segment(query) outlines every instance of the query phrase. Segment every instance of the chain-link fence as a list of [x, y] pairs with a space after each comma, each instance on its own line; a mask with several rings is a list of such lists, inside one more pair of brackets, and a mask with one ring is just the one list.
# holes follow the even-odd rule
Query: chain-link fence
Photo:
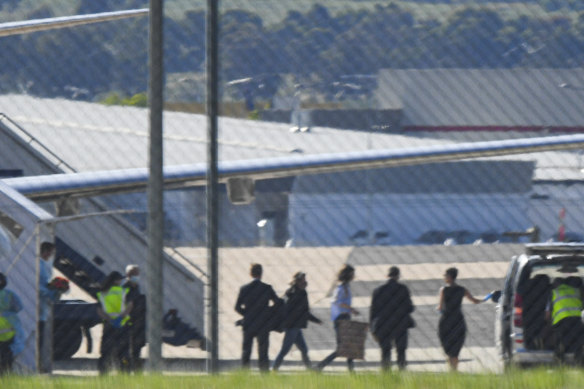
[[[582, 153], [553, 148], [545, 152], [491, 158], [492, 141], [581, 133], [584, 129], [584, 93], [582, 5], [569, 1], [481, 2], [267, 1], [225, 0], [220, 3], [219, 63], [220, 79], [219, 160], [236, 170], [242, 160], [263, 178], [222, 181], [219, 192], [219, 368], [229, 371], [241, 367], [242, 343], [248, 324], [234, 308], [242, 286], [251, 281], [250, 264], [263, 264], [263, 279], [283, 298], [297, 272], [305, 272], [310, 310], [323, 324], [309, 323], [303, 334], [314, 366], [337, 348], [331, 313], [340, 268], [349, 263], [356, 271], [350, 286], [354, 320], [369, 322], [373, 290], [387, 281], [390, 265], [401, 268], [401, 282], [410, 289], [415, 326], [409, 330], [407, 358], [410, 371], [446, 371], [446, 357], [438, 334], [439, 294], [447, 267], [460, 270], [457, 282], [478, 298], [501, 288], [511, 257], [523, 252], [523, 242], [584, 241]], [[97, 370], [104, 317], [98, 315], [98, 294], [109, 274], [136, 263], [140, 269], [139, 290], [147, 290], [147, 197], [137, 183], [148, 164], [148, 22], [145, 16], [90, 25], [0, 38], [2, 69], [0, 73], [0, 212], [0, 269], [22, 301], [21, 325], [12, 346], [19, 368], [39, 371], [39, 306], [40, 242], [49, 240], [57, 246], [52, 276], [68, 278], [72, 290], [53, 302], [53, 360], [45, 363], [59, 370]], [[205, 174], [207, 135], [205, 53], [205, 1], [166, 1], [164, 25], [164, 165], [183, 167], [187, 173], [164, 192], [163, 351], [165, 369], [206, 370], [208, 299], [206, 192], [195, 174]], [[467, 331], [459, 369], [467, 371], [497, 371], [502, 365], [495, 339], [495, 303], [473, 305], [466, 299], [463, 308]], [[22, 1], [2, 2], [0, 21], [12, 21], [148, 7], [145, 1]], [[346, 158], [358, 151], [368, 158], [376, 149], [415, 155], [394, 167], [355, 168]], [[462, 143], [485, 141], [483, 157], [424, 163], [428, 155], [453, 154]], [[306, 158], [306, 169], [318, 163], [314, 156], [333, 156], [333, 167], [317, 174], [289, 173], [289, 157]], [[356, 361], [356, 370], [379, 370], [381, 357], [379, 345], [370, 333], [365, 342], [365, 359]], [[280, 369], [303, 370], [302, 345], [288, 352]], [[271, 331], [267, 356], [273, 361], [282, 347], [285, 332]], [[128, 332], [140, 360], [149, 355], [135, 331]], [[342, 357], [326, 369], [346, 369]], [[132, 357], [115, 357], [125, 369]], [[252, 367], [259, 355], [254, 343]]]

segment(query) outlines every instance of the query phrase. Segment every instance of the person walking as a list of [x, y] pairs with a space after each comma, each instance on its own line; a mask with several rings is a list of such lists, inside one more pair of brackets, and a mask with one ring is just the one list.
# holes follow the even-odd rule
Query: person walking
[[301, 353], [303, 362], [308, 369], [311, 369], [311, 362], [308, 355], [308, 348], [301, 330], [307, 327], [308, 320], [321, 325], [322, 321], [310, 313], [308, 297], [306, 290], [307, 285], [306, 274], [303, 272], [297, 272], [293, 277], [290, 288], [285, 293], [285, 317], [281, 327], [285, 329], [285, 333], [281, 349], [275, 360], [273, 367], [274, 372], [278, 370], [284, 358], [294, 344]]
[[393, 266], [389, 268], [388, 278], [388, 282], [374, 290], [372, 297], [370, 312], [370, 321], [371, 331], [381, 347], [381, 362], [382, 370], [389, 371], [391, 364], [391, 351], [392, 343], [395, 343], [397, 354], [397, 363], [400, 370], [406, 369], [406, 350], [408, 343], [408, 330], [413, 324], [413, 320], [410, 315], [414, 311], [414, 307], [411, 300], [409, 289], [404, 285], [398, 282], [400, 278], [400, 268]]
[[439, 304], [437, 308], [441, 315], [439, 322], [439, 336], [441, 344], [448, 358], [448, 362], [451, 370], [456, 371], [458, 367], [460, 351], [464, 343], [466, 335], [466, 325], [461, 307], [464, 296], [473, 303], [478, 304], [484, 301], [475, 298], [467, 289], [462, 286], [456, 284], [456, 279], [459, 271], [453, 267], [447, 269], [444, 275], [446, 285], [440, 289], [439, 296]]
[[0, 376], [11, 372], [14, 359], [14, 344], [17, 334], [22, 332], [20, 321], [17, 315], [23, 308], [21, 301], [17, 295], [13, 291], [6, 289], [7, 283], [6, 276], [0, 272]]
[[259, 366], [260, 371], [264, 372], [269, 371], [269, 360], [268, 353], [269, 345], [270, 319], [270, 300], [274, 305], [283, 303], [277, 296], [271, 285], [262, 282], [263, 269], [260, 264], [252, 264], [250, 270], [250, 275], [254, 280], [241, 287], [238, 296], [235, 306], [235, 311], [243, 316], [242, 324], [243, 328], [242, 355], [241, 360], [243, 369], [249, 368], [253, 339], [256, 338], [258, 346]]
[[132, 302], [133, 306], [130, 315], [129, 331], [130, 335], [130, 364], [129, 369], [133, 371], [138, 371], [142, 370], [142, 364], [140, 356], [141, 350], [146, 343], [146, 298], [140, 291], [140, 269], [138, 265], [133, 264], [126, 266], [126, 280], [123, 285], [123, 288], [128, 288], [127, 301]]
[[564, 362], [565, 352], [574, 352], [574, 359], [578, 364], [582, 364], [583, 350], [583, 333], [584, 331], [581, 317], [583, 308], [583, 304], [581, 292], [581, 279], [574, 277], [556, 278], [552, 286], [551, 298], [549, 307], [546, 313], [547, 318], [551, 321], [552, 329], [555, 339], [555, 353], [556, 357], [560, 362]]
[[[350, 320], [352, 314], [357, 315], [360, 313], [351, 306], [352, 300], [352, 296], [350, 286], [350, 282], [355, 278], [355, 268], [347, 264], [338, 272], [337, 279], [339, 284], [335, 290], [333, 297], [333, 301], [331, 305], [331, 319], [333, 322], [336, 335], [337, 348], [340, 342], [339, 322], [343, 320]], [[337, 351], [335, 350], [317, 365], [317, 370], [321, 370], [333, 361], [337, 356]], [[354, 371], [354, 364], [353, 359], [348, 358], [347, 361], [349, 371]]]
[[126, 372], [130, 368], [129, 363], [130, 359], [129, 352], [129, 324], [130, 316], [133, 306], [132, 301], [127, 301], [128, 289], [121, 286], [124, 276], [117, 271], [113, 271], [106, 278], [103, 283], [101, 291], [96, 294], [99, 302], [98, 311], [99, 316], [103, 319], [103, 330], [100, 351], [100, 357], [98, 361], [98, 370], [101, 375], [107, 373], [112, 363], [119, 364], [122, 370]]

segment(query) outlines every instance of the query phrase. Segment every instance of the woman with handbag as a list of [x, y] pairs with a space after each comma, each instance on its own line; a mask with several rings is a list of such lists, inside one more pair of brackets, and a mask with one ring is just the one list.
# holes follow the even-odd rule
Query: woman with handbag
[[[360, 313], [351, 306], [352, 298], [350, 283], [354, 278], [355, 274], [355, 269], [350, 265], [346, 264], [339, 272], [337, 277], [339, 284], [335, 290], [333, 297], [333, 301], [331, 305], [331, 320], [333, 321], [336, 334], [337, 348], [340, 342], [339, 331], [339, 322], [343, 320], [350, 320], [352, 314], [357, 315]], [[317, 369], [319, 371], [323, 369], [337, 357], [337, 351], [335, 351], [318, 364]], [[349, 371], [354, 371], [354, 366], [353, 359], [348, 358], [347, 361]]]
[[310, 313], [308, 298], [306, 290], [307, 284], [305, 272], [297, 272], [293, 277], [290, 288], [285, 292], [285, 317], [281, 326], [285, 331], [284, 339], [281, 349], [274, 362], [273, 368], [274, 372], [278, 370], [284, 358], [290, 350], [292, 345], [296, 345], [302, 356], [302, 360], [307, 368], [311, 369], [311, 363], [308, 354], [308, 349], [302, 331], [302, 329], [307, 327], [308, 320], [321, 325], [322, 321]]

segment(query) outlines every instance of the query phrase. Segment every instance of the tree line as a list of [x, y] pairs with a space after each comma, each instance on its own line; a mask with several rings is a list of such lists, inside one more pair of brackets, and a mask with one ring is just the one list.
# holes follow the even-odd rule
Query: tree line
[[[243, 78], [265, 77], [269, 75], [290, 75], [326, 88], [345, 75], [371, 75], [384, 68], [461, 68], [582, 67], [584, 52], [584, 14], [576, 11], [550, 13], [544, 17], [521, 15], [510, 17], [487, 7], [467, 6], [458, 9], [446, 18], [419, 17], [397, 5], [391, 3], [370, 9], [358, 9], [332, 15], [325, 6], [316, 5], [306, 12], [291, 11], [278, 23], [266, 26], [258, 14], [241, 10], [227, 10], [220, 15], [220, 54], [222, 83]], [[147, 91], [148, 25], [147, 17], [5, 38], [0, 39], [0, 48], [3, 60], [0, 75], [0, 89], [2, 93], [23, 92], [41, 96], [63, 96], [92, 100], [114, 92], [128, 96]], [[165, 73], [203, 72], [205, 65], [205, 10], [187, 11], [179, 20], [165, 18]], [[120, 8], [120, 1], [82, 1], [78, 13], [99, 12]], [[48, 5], [30, 12], [28, 18], [51, 17], [54, 13]], [[265, 84], [265, 94], [274, 93], [277, 86]], [[128, 0], [135, 6], [143, 5], [143, 1]]]

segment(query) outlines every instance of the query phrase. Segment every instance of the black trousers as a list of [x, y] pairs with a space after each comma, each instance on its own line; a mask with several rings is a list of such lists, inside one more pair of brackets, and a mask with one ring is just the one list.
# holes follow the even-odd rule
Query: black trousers
[[130, 351], [130, 364], [129, 369], [133, 371], [139, 371], [143, 369], [142, 362], [140, 355], [142, 347], [146, 344], [146, 340], [145, 327], [143, 326], [134, 324], [129, 328], [130, 336], [129, 335], [130, 341], [129, 349]]
[[553, 326], [553, 330], [554, 334], [556, 347], [555, 350], [556, 355], [560, 361], [564, 361], [564, 356], [566, 352], [573, 352], [576, 360], [581, 363], [582, 359], [584, 343], [584, 327], [580, 317], [568, 317], [563, 319], [558, 323]]
[[0, 376], [8, 373], [12, 371], [13, 358], [13, 354], [10, 346], [11, 346], [13, 339], [4, 342], [0, 342]]
[[405, 369], [406, 365], [406, 351], [408, 344], [408, 333], [407, 329], [402, 331], [396, 332], [389, 336], [381, 339], [379, 339], [381, 350], [381, 365], [383, 370], [389, 370], [391, 366], [391, 351], [393, 343], [395, 343], [396, 350], [397, 354], [397, 363], [400, 370]]
[[247, 330], [243, 329], [242, 359], [242, 368], [250, 368], [250, 359], [254, 337], [256, 338], [258, 346], [258, 351], [259, 367], [260, 371], [269, 371], [269, 359], [268, 355], [269, 343], [269, 331], [263, 330], [259, 332]]
[[37, 346], [40, 351], [41, 355], [43, 352], [44, 336], [44, 332], [46, 321], [38, 321], [37, 326], [38, 338], [38, 342]]
[[106, 322], [104, 324], [100, 350], [100, 357], [98, 360], [98, 370], [100, 374], [104, 374], [108, 372], [113, 365], [117, 365], [122, 371], [130, 371], [132, 364], [130, 353], [130, 334], [129, 327], [115, 328]]

